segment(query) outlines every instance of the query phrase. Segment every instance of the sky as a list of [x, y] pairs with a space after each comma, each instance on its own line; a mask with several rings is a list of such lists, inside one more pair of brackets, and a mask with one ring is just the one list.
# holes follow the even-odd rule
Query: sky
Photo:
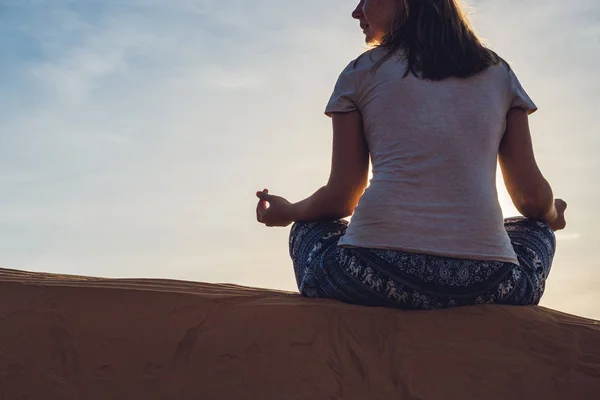
[[[366, 49], [358, 24], [350, 16], [355, 0], [305, 0], [298, 2], [267, 0], [0, 0], [0, 265], [7, 268], [109, 277], [147, 277], [230, 283], [296, 291], [287, 245], [288, 229], [268, 229], [255, 222], [255, 191], [266, 188], [295, 202], [311, 194], [328, 180], [331, 151], [331, 121], [322, 114], [336, 79], [346, 64]], [[558, 249], [542, 305], [563, 311], [600, 320], [600, 211], [600, 160], [600, 126], [596, 120], [600, 96], [600, 2], [593, 0], [471, 0], [468, 7], [474, 27], [488, 45], [509, 62], [540, 109], [530, 119], [537, 160], [556, 195], [568, 201], [568, 229], [558, 234]], [[499, 180], [501, 203], [506, 216], [517, 214]]]

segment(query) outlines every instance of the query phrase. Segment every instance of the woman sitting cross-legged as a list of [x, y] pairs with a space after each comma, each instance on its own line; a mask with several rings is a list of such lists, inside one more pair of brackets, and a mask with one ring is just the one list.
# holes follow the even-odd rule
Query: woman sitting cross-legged
[[[555, 231], [565, 228], [565, 201], [555, 200], [550, 186], [541, 174], [534, 157], [527, 116], [537, 109], [506, 62], [480, 43], [455, 0], [362, 0], [353, 13], [372, 48], [350, 63], [340, 75], [325, 112], [333, 121], [333, 154], [329, 182], [310, 197], [294, 204], [265, 190], [258, 192], [257, 219], [266, 226], [287, 226], [295, 222], [290, 233], [290, 251], [300, 292], [307, 297], [335, 299], [353, 304], [414, 309], [433, 309], [479, 304], [533, 305], [540, 301], [555, 251]], [[503, 219], [496, 186], [498, 159], [510, 197], [524, 217]], [[373, 167], [373, 177], [367, 189], [369, 159]], [[342, 219], [353, 215], [350, 224]]]

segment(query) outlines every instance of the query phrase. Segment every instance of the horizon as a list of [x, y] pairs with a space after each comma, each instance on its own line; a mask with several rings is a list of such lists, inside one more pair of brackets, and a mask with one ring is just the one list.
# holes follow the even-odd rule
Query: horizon
[[[308, 1], [296, 4], [259, 0], [250, 4], [236, 1], [176, 0], [161, 2], [154, 0], [88, 1], [6, 0], [0, 3], [0, 42], [4, 50], [0, 57], [0, 205], [0, 266], [15, 269], [108, 277], [143, 277], [231, 283], [272, 289], [297, 290], [287, 246], [288, 229], [267, 229], [255, 222], [255, 191], [265, 188], [292, 201], [304, 199], [327, 181], [331, 154], [331, 125], [323, 111], [341, 69], [366, 49], [362, 33], [350, 15], [356, 4], [348, 0]], [[471, 20], [478, 34], [512, 66], [527, 92], [540, 108], [530, 119], [537, 161], [557, 196], [567, 201], [567, 230], [558, 233], [557, 252], [541, 306], [600, 320], [600, 269], [598, 264], [600, 183], [600, 130], [594, 114], [600, 101], [600, 4], [595, 0], [579, 0], [568, 7], [558, 0], [509, 2], [502, 0], [471, 0]], [[499, 180], [500, 200], [505, 216], [518, 214]]]

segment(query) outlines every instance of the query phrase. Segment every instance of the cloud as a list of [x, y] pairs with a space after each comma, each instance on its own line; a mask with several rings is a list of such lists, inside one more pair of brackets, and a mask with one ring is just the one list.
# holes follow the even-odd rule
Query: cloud
[[[289, 115], [297, 111], [296, 103], [309, 100], [297, 89], [284, 104], [265, 93], [285, 93], [289, 90], [273, 82], [275, 74], [294, 88], [316, 86], [292, 72], [305, 70], [290, 48], [291, 57], [275, 57], [287, 42], [310, 44], [296, 38], [302, 17], [289, 23], [281, 20], [282, 6], [273, 8], [271, 2], [217, 4], [213, 2], [186, 1], [164, 2], [142, 1], [109, 2], [24, 1], [5, 3], [10, 18], [3, 21], [4, 42], [21, 43], [4, 55], [8, 68], [0, 78], [0, 99], [12, 99], [0, 112], [3, 123], [0, 128], [1, 238], [5, 265], [60, 269], [82, 268], [80, 274], [102, 270], [105, 275], [135, 268], [127, 260], [145, 260], [150, 271], [176, 251], [198, 260], [207, 249], [210, 264], [223, 257], [212, 252], [221, 246], [211, 238], [216, 230], [231, 229], [234, 217], [246, 217], [245, 201], [251, 210], [253, 200], [240, 197], [240, 191], [250, 192], [245, 174], [257, 168], [254, 155], [246, 153], [277, 133], [277, 127], [288, 125], [284, 120], [270, 120], [279, 108]], [[260, 29], [248, 28], [259, 15], [265, 19]], [[166, 235], [186, 244], [182, 251]], [[181, 237], [196, 237], [192, 243]], [[90, 258], [79, 262], [84, 253]], [[207, 194], [221, 193], [213, 199]]]

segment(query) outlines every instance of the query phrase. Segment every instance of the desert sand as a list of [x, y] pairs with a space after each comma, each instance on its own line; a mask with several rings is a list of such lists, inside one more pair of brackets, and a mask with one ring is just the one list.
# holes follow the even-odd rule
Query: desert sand
[[413, 312], [352, 306], [332, 301], [303, 299], [297, 294], [242, 287], [166, 280], [135, 279], [119, 280], [0, 270], [0, 399], [81, 399], [85, 400], [116, 399], [417, 399], [600, 399], [600, 323], [538, 307], [482, 306], [430, 312]]

